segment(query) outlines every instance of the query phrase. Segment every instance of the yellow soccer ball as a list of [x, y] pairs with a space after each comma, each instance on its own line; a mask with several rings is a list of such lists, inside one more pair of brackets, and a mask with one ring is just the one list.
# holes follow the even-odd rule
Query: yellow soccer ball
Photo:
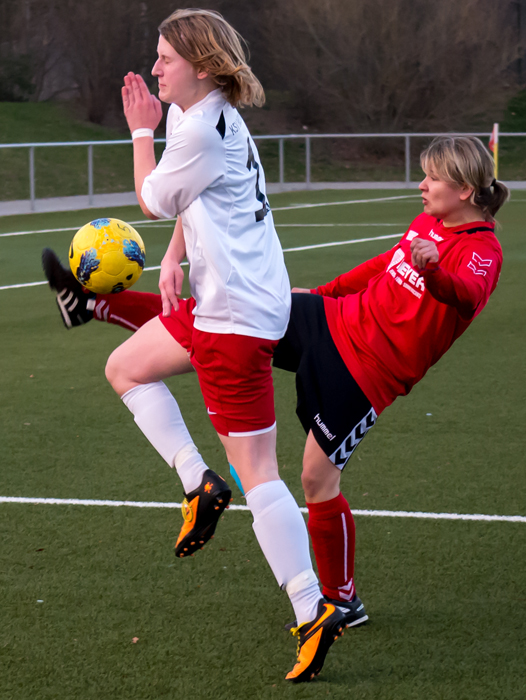
[[144, 268], [145, 260], [145, 249], [143, 241], [137, 231], [127, 223], [113, 218], [101, 218], [88, 223], [76, 233], [71, 243], [69, 257], [70, 268], [78, 281], [87, 289], [98, 294], [106, 294], [120, 292], [132, 286], [139, 278]]

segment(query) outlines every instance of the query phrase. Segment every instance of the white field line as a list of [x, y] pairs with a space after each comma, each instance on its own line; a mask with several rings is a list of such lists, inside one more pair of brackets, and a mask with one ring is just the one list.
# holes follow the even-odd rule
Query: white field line
[[[151, 502], [79, 499], [36, 498], [16, 497], [0, 497], [0, 503], [9, 503], [43, 505], [72, 505], [118, 507], [152, 508], [163, 509], [180, 509], [183, 504], [174, 502]], [[500, 522], [515, 522], [526, 523], [526, 516], [516, 516], [473, 514], [443, 513], [399, 511], [377, 510], [365, 510], [357, 509], [352, 511], [354, 515], [378, 517], [412, 518], [419, 519], [446, 520], [481, 521]], [[250, 511], [247, 505], [231, 505], [229, 510]], [[300, 508], [301, 512], [308, 513], [307, 508]]]
[[[0, 233], [0, 237], [7, 237], [28, 235], [46, 233], [64, 232], [73, 231], [77, 231], [85, 224], [81, 224], [81, 226], [76, 226], [61, 228], [22, 231], [14, 232]], [[138, 221], [134, 221], [126, 222], [133, 226], [143, 226], [162, 227], [164, 226], [172, 228], [174, 223], [168, 224], [163, 222], [167, 220], [162, 220], [162, 222], [158, 222], [149, 220], [142, 220]], [[176, 221], [174, 219], [168, 221]]]
[[354, 223], [320, 223], [322, 224], [314, 223], [285, 223], [275, 224], [275, 228], [312, 228], [351, 227], [391, 227], [395, 226], [399, 227], [403, 227], [406, 225], [402, 223]]
[[[321, 248], [331, 247], [383, 240], [398, 238], [403, 235], [403, 231], [399, 233], [386, 235], [359, 239], [353, 239], [345, 241], [330, 242], [326, 243], [284, 249], [283, 253], [311, 250]], [[41, 281], [37, 282], [17, 284], [13, 285], [0, 286], [0, 291], [21, 288], [47, 285], [47, 281]], [[153, 266], [149, 267], [145, 267], [143, 272], [158, 270], [160, 270], [160, 266]], [[188, 262], [183, 262], [182, 265], [188, 265]]]
[[[419, 197], [422, 195], [411, 195], [397, 196], [357, 200], [350, 200], [335, 202], [298, 204], [289, 206], [272, 208], [272, 211], [279, 211], [294, 210], [306, 208], [315, 208], [329, 206], [337, 206], [341, 205], [376, 202], [382, 202]], [[0, 237], [27, 235], [43, 233], [74, 231], [78, 230], [83, 224], [81, 226], [53, 229], [31, 230], [25, 231], [1, 233]], [[144, 225], [151, 226], [170, 226], [173, 224], [166, 224], [165, 221], [175, 221], [175, 219], [158, 221], [146, 220], [141, 220], [126, 222], [131, 225], [136, 226]]]
[[[275, 223], [275, 228], [301, 228], [305, 227], [318, 228], [341, 227], [373, 227], [404, 226], [404, 224], [394, 223], [359, 223], [353, 222], [351, 223], [307, 223], [303, 224], [299, 223]], [[0, 233], [0, 237], [10, 237], [35, 234], [61, 232], [76, 231], [81, 227], [67, 227], [67, 228], [35, 230], [27, 231]], [[131, 225], [138, 227], [168, 228], [173, 229], [173, 223], [169, 223], [149, 221], [145, 222], [127, 222]]]
[[317, 244], [284, 249], [283, 253], [291, 252], [295, 252], [335, 246], [348, 245], [356, 243], [360, 243], [397, 238], [399, 238], [405, 233], [403, 231], [398, 233], [366, 238], [346, 240], [346, 241]]
[[[16, 284], [14, 285], [0, 286], [0, 291], [5, 290], [13, 289], [31, 287], [48, 285], [48, 281], [37, 281], [39, 282]], [[145, 267], [143, 271], [144, 272], [160, 270], [160, 266], [153, 266], [149, 267]], [[180, 266], [188, 266], [189, 262], [182, 262]]]
[[335, 206], [351, 204], [374, 203], [408, 199], [421, 198], [422, 194], [411, 194], [413, 195], [393, 196], [387, 197], [373, 198], [358, 200], [357, 199], [334, 202], [299, 204], [281, 207], [272, 207], [272, 211], [283, 211], [309, 208], [313, 208], [331, 206]]

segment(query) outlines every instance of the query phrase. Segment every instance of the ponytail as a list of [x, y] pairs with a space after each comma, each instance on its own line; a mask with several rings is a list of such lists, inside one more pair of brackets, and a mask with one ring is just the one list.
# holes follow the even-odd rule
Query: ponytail
[[502, 182], [494, 179], [489, 187], [480, 187], [477, 193], [476, 189], [471, 198], [473, 204], [481, 209], [484, 215], [484, 219], [493, 223], [495, 215], [501, 207], [510, 197], [510, 189]]

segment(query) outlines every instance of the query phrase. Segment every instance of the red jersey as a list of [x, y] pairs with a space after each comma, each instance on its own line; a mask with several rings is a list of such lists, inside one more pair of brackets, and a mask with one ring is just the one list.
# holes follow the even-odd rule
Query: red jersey
[[[502, 251], [494, 232], [494, 226], [487, 222], [477, 222], [450, 228], [443, 226], [442, 222], [426, 214], [422, 214], [414, 220], [406, 233], [394, 248], [362, 264], [313, 291], [324, 296], [326, 315], [331, 335], [347, 367], [378, 414], [400, 395], [406, 395], [411, 389], [452, 345], [484, 307], [497, 284], [502, 264]], [[439, 263], [417, 272], [411, 265], [410, 243], [416, 237], [434, 241], [439, 251]]]

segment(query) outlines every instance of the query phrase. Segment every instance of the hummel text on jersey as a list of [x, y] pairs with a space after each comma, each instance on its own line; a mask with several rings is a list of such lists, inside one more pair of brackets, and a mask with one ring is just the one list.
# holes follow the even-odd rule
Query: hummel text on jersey
[[320, 416], [319, 413], [314, 417], [314, 419], [322, 432], [324, 433], [328, 440], [332, 441], [336, 436], [336, 435], [331, 433], [327, 427], [322, 421]]

